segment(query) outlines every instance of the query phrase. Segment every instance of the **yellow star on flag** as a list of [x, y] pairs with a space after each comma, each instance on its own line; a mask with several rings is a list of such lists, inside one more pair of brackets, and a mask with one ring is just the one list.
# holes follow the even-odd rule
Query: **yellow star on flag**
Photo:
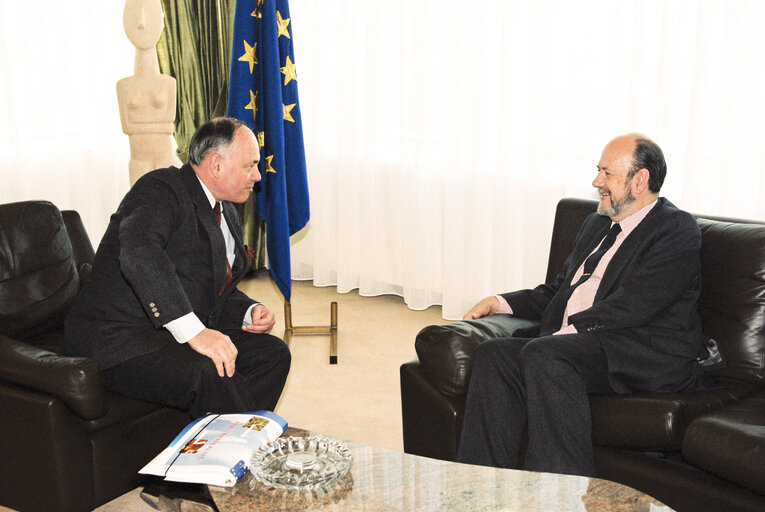
[[262, 148], [264, 145], [264, 133], [263, 131], [259, 131], [256, 136], [259, 146], [259, 148]]
[[253, 120], [255, 120], [256, 114], [258, 109], [257, 108], [257, 96], [258, 92], [257, 91], [253, 94], [252, 90], [249, 91], [251, 102], [243, 108], [251, 110], [253, 111]]
[[276, 173], [271, 164], [272, 161], [274, 157], [274, 155], [269, 155], [271, 156], [266, 156], [265, 165], [265, 172], [267, 173], [269, 172]]
[[297, 80], [295, 69], [295, 64], [291, 60], [288, 55], [286, 58], [285, 66], [280, 68], [282, 73], [285, 75], [284, 80], [284, 85], [287, 85], [292, 79]]
[[254, 64], [258, 64], [255, 54], [255, 49], [257, 45], [257, 41], [251, 47], [245, 39], [243, 42], [244, 43], [245, 53], [239, 57], [238, 61], [248, 62], [249, 66], [250, 73], [252, 73]]
[[294, 123], [295, 122], [291, 115], [291, 110], [295, 107], [295, 103], [288, 105], [283, 105], [283, 119]]
[[255, 8], [251, 14], [252, 17], [261, 18], [262, 18], [262, 14], [260, 8], [262, 6], [263, 0], [257, 0]]
[[277, 24], [278, 36], [276, 37], [282, 36], [286, 36], [287, 38], [291, 38], [290, 36], [288, 27], [290, 22], [290, 18], [284, 19], [281, 16], [280, 12], [277, 10], [276, 14], [277, 18]]

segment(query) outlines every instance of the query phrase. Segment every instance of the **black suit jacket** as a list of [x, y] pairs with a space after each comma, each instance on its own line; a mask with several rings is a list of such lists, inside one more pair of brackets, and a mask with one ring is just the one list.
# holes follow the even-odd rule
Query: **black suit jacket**
[[[678, 391], [690, 388], [696, 383], [698, 368], [696, 361], [704, 342], [697, 307], [700, 290], [700, 259], [701, 233], [693, 216], [677, 208], [665, 198], [661, 198], [645, 218], [630, 234], [617, 251], [607, 267], [591, 308], [572, 315], [569, 319], [579, 333], [592, 335], [601, 341], [607, 356], [611, 384], [617, 392], [654, 391]], [[566, 304], [558, 292], [568, 287], [575, 272], [611, 228], [610, 218], [593, 213], [585, 221], [577, 236], [573, 250], [553, 283], [532, 289], [503, 294], [516, 316], [540, 321], [541, 332], [559, 330]]]
[[187, 164], [180, 169], [173, 167], [150, 172], [136, 182], [113, 215], [95, 256], [92, 273], [67, 317], [64, 350], [67, 354], [94, 357], [104, 369], [134, 357], [150, 353], [175, 340], [163, 325], [193, 311], [206, 326], [219, 330], [240, 328], [247, 308], [255, 302], [235, 288], [246, 270], [246, 255], [241, 236], [241, 223], [233, 205], [223, 201], [223, 213], [235, 241], [235, 261], [232, 269], [233, 284], [219, 294], [227, 273], [224, 239], [216, 217], [193, 169]]

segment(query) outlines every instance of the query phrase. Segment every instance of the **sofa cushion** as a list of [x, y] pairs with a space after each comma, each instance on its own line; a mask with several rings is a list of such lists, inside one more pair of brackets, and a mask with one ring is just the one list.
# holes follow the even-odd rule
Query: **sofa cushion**
[[431, 325], [422, 329], [416, 337], [415, 348], [424, 372], [436, 388], [448, 396], [463, 396], [466, 392], [472, 366], [473, 355], [478, 345], [488, 339], [511, 336], [518, 329], [526, 329], [536, 326], [536, 322], [507, 315], [493, 315], [476, 319], [456, 321], [445, 325]]
[[724, 222], [697, 218], [702, 234], [701, 260], [702, 264], [702, 288], [699, 303], [699, 311], [705, 333], [717, 340], [726, 362], [726, 368], [713, 371], [713, 375], [759, 383], [765, 381], [765, 225]]
[[44, 201], [27, 201], [0, 205], [0, 333], [16, 339], [26, 339], [61, 324], [79, 289], [79, 278], [72, 254], [72, 248], [67, 231], [60, 212], [52, 203]]
[[765, 495], [765, 465], [762, 461], [765, 457], [765, 389], [755, 395], [735, 404], [695, 419], [690, 425], [683, 442], [682, 453], [685, 459], [701, 469]]
[[736, 401], [751, 391], [751, 385], [740, 384], [726, 388], [687, 393], [641, 393], [625, 395], [590, 395], [593, 444], [642, 451], [665, 451], [680, 450], [686, 429], [693, 419], [703, 414], [723, 407]]
[[[102, 416], [91, 419], [83, 424], [87, 432], [94, 432], [122, 424], [129, 423], [134, 420], [148, 415], [165, 408], [164, 406], [131, 398], [111, 392], [107, 392], [104, 399], [106, 412]], [[193, 419], [189, 415], [188, 422]]]

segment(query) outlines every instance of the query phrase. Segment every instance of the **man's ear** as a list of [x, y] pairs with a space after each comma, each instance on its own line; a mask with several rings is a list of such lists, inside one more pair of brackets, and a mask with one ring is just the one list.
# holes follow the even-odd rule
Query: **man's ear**
[[222, 155], [216, 152], [217, 153], [212, 153], [209, 157], [210, 173], [217, 178], [221, 174], [225, 161]]
[[650, 176], [649, 171], [645, 168], [641, 168], [637, 172], [633, 178], [633, 184], [635, 193], [639, 194], [644, 192], [648, 187]]

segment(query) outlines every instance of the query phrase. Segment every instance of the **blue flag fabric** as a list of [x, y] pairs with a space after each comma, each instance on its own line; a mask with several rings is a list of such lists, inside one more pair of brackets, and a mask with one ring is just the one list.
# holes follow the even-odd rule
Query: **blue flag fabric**
[[255, 186], [254, 199], [257, 213], [266, 222], [266, 241], [271, 275], [285, 299], [289, 302], [291, 294], [290, 236], [305, 226], [310, 216], [306, 167], [298, 93], [298, 81], [296, 73], [288, 0], [237, 0], [235, 14], [227, 111], [228, 116], [241, 120], [251, 128], [258, 138], [261, 150], [260, 172], [262, 181]]

